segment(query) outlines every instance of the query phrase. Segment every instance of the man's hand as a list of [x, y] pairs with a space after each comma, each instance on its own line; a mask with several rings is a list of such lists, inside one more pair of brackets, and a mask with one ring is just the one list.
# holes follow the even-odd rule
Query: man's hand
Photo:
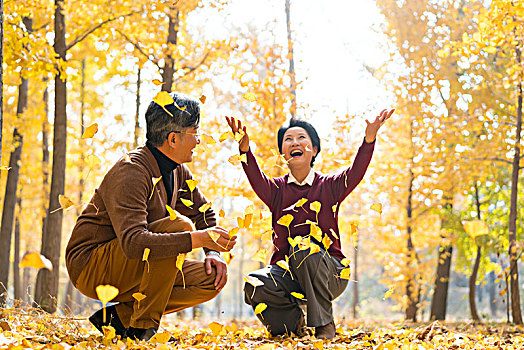
[[366, 136], [365, 135], [365, 140], [367, 143], [371, 143], [375, 140], [377, 133], [379, 129], [386, 120], [390, 118], [390, 116], [394, 113], [395, 109], [391, 109], [391, 110], [384, 109], [376, 118], [373, 122], [369, 122], [366, 118], [367, 127], [365, 132]]
[[227, 265], [220, 255], [212, 251], [206, 254], [205, 262], [205, 266], [206, 272], [209, 276], [212, 272], [212, 266], [216, 266], [216, 278], [214, 283], [215, 289], [220, 291], [225, 285], [227, 281], [227, 275], [228, 277], [227, 269]]
[[239, 130], [243, 130], [244, 134], [242, 138], [239, 143], [239, 147], [240, 151], [244, 153], [249, 151], [249, 137], [246, 130], [246, 126], [242, 126], [241, 120], [237, 120], [233, 117], [227, 117], [228, 116], [225, 117], [233, 133], [236, 134]]
[[229, 237], [229, 232], [223, 228], [219, 226], [215, 226], [202, 230], [195, 231], [191, 233], [192, 249], [206, 247], [212, 250], [219, 252], [229, 252], [233, 248], [236, 243], [237, 236]]

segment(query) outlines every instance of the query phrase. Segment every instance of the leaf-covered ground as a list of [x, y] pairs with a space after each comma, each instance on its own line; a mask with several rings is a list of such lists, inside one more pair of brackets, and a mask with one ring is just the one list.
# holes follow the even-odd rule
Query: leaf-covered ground
[[337, 338], [329, 341], [318, 340], [311, 336], [302, 337], [270, 338], [259, 323], [227, 321], [217, 322], [193, 321], [166, 322], [157, 337], [148, 343], [116, 339], [111, 329], [107, 329], [105, 336], [100, 335], [84, 318], [61, 317], [29, 310], [0, 309], [0, 349], [16, 350], [25, 348], [63, 350], [68, 350], [72, 348], [89, 349], [113, 348], [120, 349], [153, 349], [158, 350], [173, 349], [311, 349], [426, 349], [524, 349], [524, 331], [522, 327], [501, 324], [493, 325], [452, 324], [435, 322], [428, 324], [410, 325], [401, 323], [379, 324], [368, 322], [345, 322], [339, 325]]

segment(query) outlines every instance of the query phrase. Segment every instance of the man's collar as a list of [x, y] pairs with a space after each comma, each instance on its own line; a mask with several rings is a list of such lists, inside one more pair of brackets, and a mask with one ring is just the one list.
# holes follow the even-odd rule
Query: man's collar
[[170, 172], [177, 168], [179, 164], [175, 162], [159, 150], [148, 141], [146, 143], [146, 147], [150, 150], [154, 157], [156, 159], [159, 166], [161, 172], [166, 173]]
[[312, 186], [313, 183], [315, 178], [315, 172], [312, 167], [310, 170], [310, 171], [306, 177], [302, 182], [298, 182], [298, 180], [293, 176], [291, 172], [289, 174], [288, 178], [287, 183], [294, 183], [300, 186], [308, 185]]

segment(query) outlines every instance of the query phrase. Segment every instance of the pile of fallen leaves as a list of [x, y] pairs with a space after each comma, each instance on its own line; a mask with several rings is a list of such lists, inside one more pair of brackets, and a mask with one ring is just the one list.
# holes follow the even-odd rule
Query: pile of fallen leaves
[[103, 336], [95, 330], [85, 318], [66, 317], [48, 314], [37, 309], [0, 309], [0, 349], [16, 350], [25, 348], [63, 350], [74, 348], [87, 349], [111, 348], [122, 349], [153, 349], [157, 350], [178, 349], [255, 349], [263, 350], [276, 349], [369, 349], [377, 350], [394, 349], [524, 349], [524, 330], [520, 327], [504, 325], [444, 324], [437, 322], [424, 325], [416, 325], [399, 323], [389, 324], [377, 324], [366, 322], [344, 322], [337, 328], [337, 338], [323, 342], [310, 335], [302, 338], [290, 337], [281, 337], [271, 338], [265, 330], [258, 322], [244, 322], [224, 321], [220, 322], [188, 321], [165, 322], [157, 335], [147, 343], [117, 339], [111, 327], [107, 327]]

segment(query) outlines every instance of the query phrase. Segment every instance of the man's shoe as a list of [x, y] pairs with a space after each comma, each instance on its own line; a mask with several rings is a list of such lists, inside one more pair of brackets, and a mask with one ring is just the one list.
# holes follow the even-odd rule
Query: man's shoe
[[115, 334], [120, 336], [122, 338], [125, 336], [126, 330], [118, 316], [115, 305], [110, 305], [112, 306], [106, 307], [106, 318], [104, 323], [103, 313], [103, 309], [99, 310], [89, 317], [89, 320], [93, 326], [99, 330], [103, 335], [104, 333], [102, 327], [105, 326], [112, 326], [115, 330]]
[[134, 340], [144, 341], [148, 341], [157, 333], [156, 329], [152, 327], [150, 328], [145, 329], [139, 328], [129, 327], [126, 333], [126, 337], [131, 339]]
[[323, 326], [315, 327], [315, 337], [318, 339], [333, 339], [336, 335], [336, 330], [335, 326], [334, 321], [331, 322]]

